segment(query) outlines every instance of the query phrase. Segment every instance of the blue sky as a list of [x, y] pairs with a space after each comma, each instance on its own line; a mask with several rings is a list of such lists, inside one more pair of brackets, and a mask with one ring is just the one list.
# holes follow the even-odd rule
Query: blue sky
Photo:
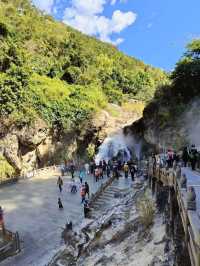
[[142, 60], [146, 63], [162, 68], [168, 71], [173, 69], [176, 63], [185, 51], [186, 44], [194, 38], [200, 38], [200, 1], [198, 0], [106, 0], [33, 0], [34, 4], [46, 12], [54, 16], [56, 19], [61, 20], [87, 34], [95, 36], [104, 41], [110, 42], [118, 46], [118, 48], [127, 54]]

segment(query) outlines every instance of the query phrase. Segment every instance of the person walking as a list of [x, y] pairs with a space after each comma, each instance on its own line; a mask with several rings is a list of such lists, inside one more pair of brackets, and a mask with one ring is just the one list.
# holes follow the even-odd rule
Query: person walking
[[59, 209], [63, 209], [63, 205], [62, 202], [60, 198], [58, 198], [58, 205]]
[[88, 197], [89, 199], [89, 186], [87, 182], [85, 182], [85, 197], [87, 193]]
[[59, 175], [57, 182], [57, 184], [59, 187], [60, 192], [62, 192], [63, 181], [61, 177]]

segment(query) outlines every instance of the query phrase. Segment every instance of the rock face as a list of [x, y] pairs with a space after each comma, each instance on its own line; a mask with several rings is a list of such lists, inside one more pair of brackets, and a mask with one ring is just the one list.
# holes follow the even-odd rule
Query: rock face
[[[140, 115], [133, 111], [128, 111], [116, 105], [110, 105], [109, 108], [112, 109], [112, 112], [101, 110], [99, 113], [95, 114], [93, 118], [83, 125], [81, 129], [77, 129], [70, 132], [61, 133], [51, 129], [49, 127], [43, 120], [38, 119], [29, 126], [25, 126], [20, 128], [15, 125], [6, 125], [5, 120], [0, 126], [0, 151], [15, 170], [17, 175], [24, 174], [36, 168], [48, 165], [63, 163], [64, 159], [80, 157], [84, 157], [86, 153], [86, 149], [89, 144], [93, 143], [97, 146], [111, 133], [121, 128], [125, 125], [132, 122], [140, 117]], [[114, 111], [115, 115], [112, 114]]]

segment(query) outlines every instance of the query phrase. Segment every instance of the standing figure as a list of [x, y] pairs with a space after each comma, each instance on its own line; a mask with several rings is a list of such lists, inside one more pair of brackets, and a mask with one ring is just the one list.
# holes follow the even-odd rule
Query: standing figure
[[98, 167], [97, 167], [94, 172], [95, 178], [97, 183], [99, 180], [99, 174], [100, 172]]
[[198, 153], [196, 147], [195, 149], [195, 145], [192, 145], [190, 152], [190, 159], [192, 170], [195, 171], [196, 170], [197, 156]]
[[184, 147], [182, 155], [182, 159], [184, 164], [184, 167], [187, 167], [187, 164], [189, 160], [189, 155], [187, 147]]
[[83, 181], [83, 180], [86, 176], [85, 169], [83, 167], [80, 169], [79, 176], [80, 182], [82, 185]]
[[133, 164], [130, 166], [130, 172], [132, 181], [134, 181], [135, 177], [135, 174], [136, 170]]
[[127, 163], [125, 163], [124, 166], [124, 172], [125, 178], [128, 178], [129, 168]]
[[88, 197], [89, 199], [89, 186], [87, 182], [85, 182], [85, 196], [87, 193]]
[[86, 162], [84, 166], [85, 168], [86, 175], [89, 175], [89, 164], [87, 163]]
[[74, 179], [75, 168], [75, 164], [74, 166], [73, 161], [70, 166], [70, 170], [69, 168], [71, 175], [72, 179]]
[[60, 198], [58, 198], [58, 205], [59, 209], [63, 209], [63, 205], [62, 202]]
[[84, 218], [88, 218], [88, 213], [89, 215], [90, 210], [89, 206], [88, 201], [85, 201], [84, 204]]
[[110, 176], [111, 170], [109, 165], [107, 165], [106, 170], [107, 178], [111, 177]]
[[106, 172], [107, 164], [105, 160], [103, 160], [103, 167], [102, 165], [103, 169], [103, 173], [106, 174]]
[[5, 228], [4, 223], [3, 210], [1, 206], [0, 207], [0, 236], [2, 234], [3, 239], [5, 235]]
[[86, 195], [85, 191], [85, 187], [86, 186], [82, 185], [80, 191], [81, 199], [81, 203], [84, 203], [85, 199], [85, 193]]
[[59, 187], [60, 192], [62, 192], [63, 181], [61, 177], [59, 175], [58, 181], [57, 179], [57, 184]]

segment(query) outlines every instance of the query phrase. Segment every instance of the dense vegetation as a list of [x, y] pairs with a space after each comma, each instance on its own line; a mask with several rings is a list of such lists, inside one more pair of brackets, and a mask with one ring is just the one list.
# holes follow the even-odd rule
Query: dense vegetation
[[187, 50], [184, 55], [176, 65], [176, 66], [170, 77], [171, 79], [171, 83], [165, 86], [162, 86], [156, 91], [155, 96], [151, 102], [147, 106], [144, 111], [144, 117], [148, 119], [151, 117], [156, 123], [158, 127], [163, 128], [176, 123], [176, 122], [191, 103], [191, 102], [200, 97], [200, 40], [197, 39], [193, 41], [187, 46]]
[[106, 106], [107, 102], [117, 103], [121, 103], [128, 98], [133, 98], [145, 101], [149, 101], [152, 97], [156, 88], [167, 82], [166, 74], [159, 70], [149, 66], [138, 60], [126, 56], [111, 45], [99, 41], [94, 38], [88, 37], [60, 22], [56, 22], [52, 17], [43, 14], [39, 11], [27, 0], [0, 0], [0, 116], [8, 118], [13, 122], [21, 124], [30, 123], [35, 117], [39, 116], [46, 120], [51, 126], [55, 126], [61, 129], [67, 129], [72, 128], [86, 119], [93, 113]]

